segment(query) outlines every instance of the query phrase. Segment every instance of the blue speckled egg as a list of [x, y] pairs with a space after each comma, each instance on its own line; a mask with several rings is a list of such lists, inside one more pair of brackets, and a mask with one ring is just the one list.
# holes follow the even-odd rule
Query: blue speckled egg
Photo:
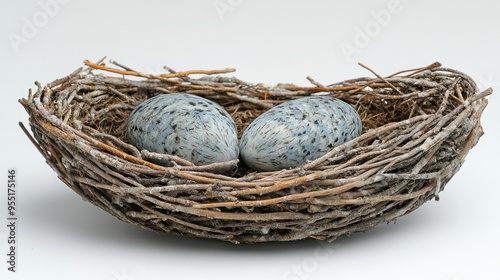
[[165, 154], [175, 155], [198, 165], [202, 165], [238, 159], [239, 151], [236, 125], [231, 117], [221, 106], [210, 100], [190, 94], [174, 93], [176, 94], [160, 94], [145, 101], [136, 107], [130, 114], [126, 127], [128, 141], [139, 149]]
[[242, 159], [250, 168], [260, 171], [273, 171], [297, 167], [309, 160], [313, 160], [322, 156], [337, 146], [353, 139], [360, 135], [362, 131], [362, 125], [360, 117], [354, 108], [345, 102], [335, 98], [323, 96], [313, 96], [285, 102], [262, 114], [251, 123], [244, 132], [240, 141], [240, 151]]

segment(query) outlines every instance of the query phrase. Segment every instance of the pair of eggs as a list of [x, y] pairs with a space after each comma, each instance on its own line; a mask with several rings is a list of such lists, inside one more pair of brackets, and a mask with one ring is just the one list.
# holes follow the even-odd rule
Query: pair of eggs
[[233, 119], [221, 106], [210, 100], [190, 94], [174, 93], [176, 94], [160, 94], [145, 101], [135, 108], [130, 115], [127, 124], [127, 133], [128, 141], [139, 149], [145, 149], [154, 152], [179, 156], [197, 165], [204, 165], [238, 159], [239, 155], [251, 169], [261, 171], [275, 171], [299, 166], [309, 160], [313, 160], [327, 153], [335, 147], [360, 135], [362, 128], [360, 117], [353, 107], [339, 99], [323, 96], [306, 97], [286, 102], [276, 106], [259, 116], [246, 128], [238, 144], [237, 129]]

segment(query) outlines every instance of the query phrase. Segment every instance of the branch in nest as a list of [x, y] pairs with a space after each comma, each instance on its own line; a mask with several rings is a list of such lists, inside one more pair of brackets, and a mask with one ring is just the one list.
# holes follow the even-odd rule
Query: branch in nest
[[141, 73], [133, 70], [126, 70], [128, 69], [123, 70], [115, 68], [108, 67], [102, 64], [97, 64], [93, 63], [86, 59], [84, 62], [85, 65], [95, 69], [102, 70], [118, 74], [136, 76], [151, 79], [167, 80], [165, 79], [184, 77], [194, 74], [203, 74], [207, 75], [220, 74], [234, 72], [235, 70], [234, 68], [230, 68], [221, 70], [192, 70], [188, 71], [157, 75]]

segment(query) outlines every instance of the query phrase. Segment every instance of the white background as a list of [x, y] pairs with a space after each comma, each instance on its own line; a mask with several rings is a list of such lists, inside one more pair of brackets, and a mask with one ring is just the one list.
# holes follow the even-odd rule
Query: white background
[[[436, 279], [444, 280], [479, 279], [500, 279], [500, 240], [499, 129], [495, 121], [499, 119], [500, 69], [500, 25], [498, 1], [388, 1], [266, 1], [262, 0], [152, 1], [59, 1], [51, 0], [29, 1], [2, 0], [0, 5], [0, 30], [1, 164], [5, 189], [7, 168], [18, 168], [19, 229], [18, 273], [7, 272], [7, 226], [0, 226], [0, 279], [97, 279], [116, 280], [149, 279]], [[440, 61], [443, 65], [469, 73], [483, 90], [490, 86], [495, 90], [482, 117], [485, 134], [469, 154], [463, 167], [449, 183], [438, 202], [430, 201], [414, 212], [398, 220], [396, 224], [382, 225], [366, 233], [342, 238], [332, 244], [309, 241], [248, 245], [235, 245], [214, 241], [155, 234], [124, 223], [81, 199], [60, 181], [18, 127], [18, 120], [27, 124], [27, 115], [17, 100], [26, 96], [35, 79], [44, 84], [68, 74], [82, 65], [84, 59], [99, 60], [103, 55], [141, 71], [160, 72], [164, 64], [177, 70], [237, 68], [236, 77], [250, 82], [307, 84], [306, 75], [326, 84], [371, 74], [356, 64], [361, 61], [383, 75]], [[0, 191], [0, 216], [6, 225], [6, 189]]]

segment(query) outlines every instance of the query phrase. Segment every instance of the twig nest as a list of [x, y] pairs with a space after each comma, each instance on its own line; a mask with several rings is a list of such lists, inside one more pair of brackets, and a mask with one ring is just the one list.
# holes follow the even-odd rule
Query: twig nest
[[[239, 151], [236, 125], [231, 117], [221, 106], [210, 100], [194, 95], [176, 93], [178, 94], [160, 94], [145, 101], [135, 108], [129, 116], [126, 129], [128, 141], [139, 149], [180, 157], [196, 165], [205, 165], [238, 159]], [[170, 164], [164, 161], [165, 166]]]
[[[195, 78], [194, 74], [208, 75], [229, 73], [234, 69], [178, 71], [155, 75], [141, 73], [112, 61], [117, 68], [86, 61], [87, 66], [44, 86], [36, 82], [37, 89], [20, 101], [28, 113], [32, 134], [21, 124], [26, 135], [63, 182], [80, 196], [123, 221], [157, 232], [222, 240], [235, 243], [248, 243], [298, 240], [308, 238], [331, 241], [341, 236], [369, 230], [379, 224], [390, 222], [417, 209], [426, 202], [439, 196], [483, 133], [480, 119], [492, 89], [480, 92], [472, 78], [464, 73], [434, 63], [428, 66], [400, 71], [384, 77], [372, 71], [377, 78], [356, 78], [327, 85], [308, 79], [314, 86], [304, 87], [280, 83], [272, 87], [246, 82], [235, 77], [215, 76]], [[216, 166], [236, 166], [237, 160], [219, 162], [237, 157], [238, 149], [235, 125], [244, 135], [240, 142], [243, 156], [250, 165], [258, 158], [251, 168], [264, 169], [267, 162], [275, 163], [269, 168], [286, 168], [293, 164], [301, 167], [270, 172], [257, 172], [240, 164], [237, 170], [228, 174], [213, 171]], [[354, 106], [364, 125], [362, 135], [359, 121], [349, 106]], [[338, 98], [350, 105], [346, 106], [330, 98], [319, 97], [315, 94]], [[172, 167], [156, 164], [155, 159], [174, 163]], [[327, 153], [305, 164], [300, 163], [323, 153], [325, 145]], [[197, 97], [159, 92], [180, 92], [201, 96]], [[139, 151], [131, 142], [140, 147], [154, 152]], [[328, 145], [337, 145], [342, 141], [349, 141], [330, 149]], [[274, 166], [282, 162], [290, 165]]]
[[335, 147], [353, 139], [360, 135], [362, 130], [361, 118], [353, 107], [340, 99], [324, 96], [313, 96], [282, 103], [256, 118], [243, 133], [240, 144], [241, 155], [246, 164], [252, 169], [262, 171], [273, 171], [296, 167], [310, 160], [316, 159], [330, 151]]

